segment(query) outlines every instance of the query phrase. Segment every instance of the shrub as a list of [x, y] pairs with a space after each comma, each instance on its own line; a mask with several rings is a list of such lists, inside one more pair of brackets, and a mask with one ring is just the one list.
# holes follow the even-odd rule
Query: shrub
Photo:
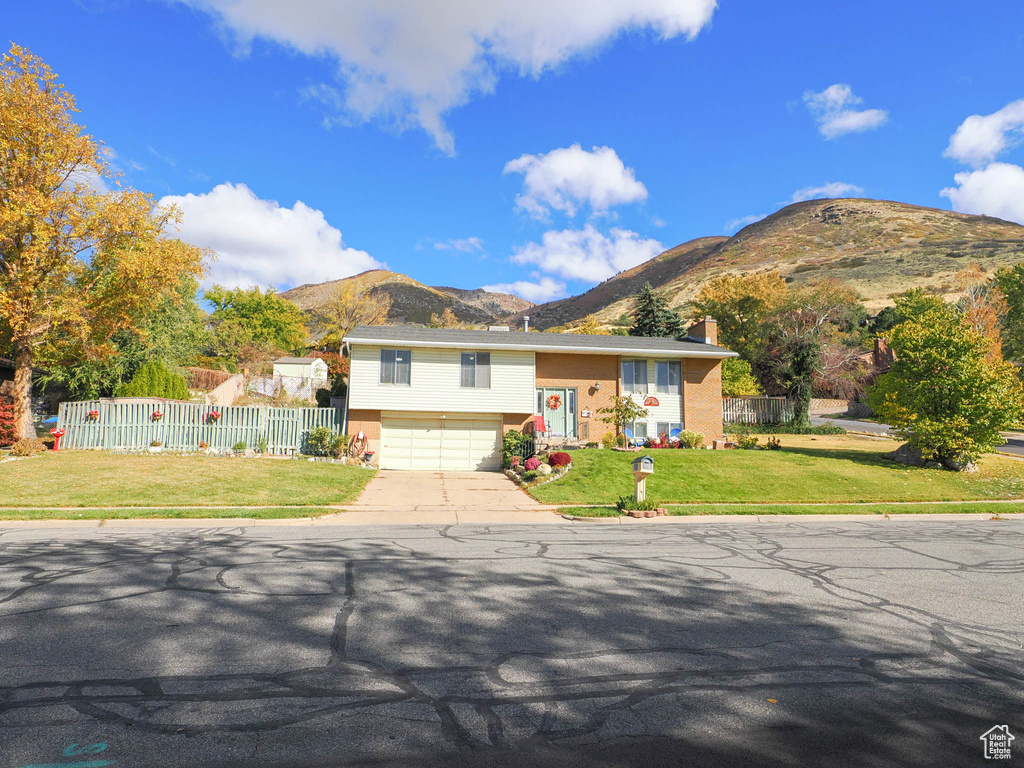
[[14, 422], [13, 405], [0, 402], [0, 447], [11, 445], [16, 441], [16, 431]]
[[556, 452], [551, 454], [550, 455], [548, 461], [549, 465], [554, 468], [566, 466], [570, 466], [572, 459], [568, 453], [560, 452]]
[[12, 444], [10, 451], [12, 456], [23, 457], [46, 451], [46, 447], [42, 440], [35, 438], [26, 438], [18, 440]]
[[657, 503], [650, 499], [646, 499], [642, 501], [638, 501], [634, 498], [630, 496], [620, 496], [616, 503], [616, 507], [620, 513], [636, 510], [640, 510], [645, 511], [657, 509]]
[[601, 439], [602, 446], [607, 449], [611, 449], [617, 445], [617, 435], [613, 432], [609, 431], [604, 434]]
[[162, 441], [157, 439], [154, 439], [150, 444], [151, 447], [155, 447], [158, 448], [162, 446]]
[[703, 447], [705, 438], [703, 434], [696, 432], [684, 430], [679, 433], [679, 448], [685, 448], [698, 449]]
[[331, 456], [336, 459], [343, 457], [347, 451], [348, 441], [347, 435], [335, 435], [331, 443], [330, 449], [329, 451]]
[[766, 450], [781, 450], [781, 444], [780, 440], [776, 437], [769, 437], [763, 447]]
[[[536, 480], [539, 474], [534, 470], [530, 470], [523, 473], [522, 478], [523, 482], [532, 482]], [[539, 461], [538, 464], [539, 467]]]
[[759, 448], [759, 439], [756, 435], [746, 434], [738, 437], [737, 444], [740, 449], [749, 450], [755, 450]]
[[512, 464], [512, 457], [517, 456], [521, 458], [525, 458], [524, 454], [529, 448], [530, 438], [518, 430], [510, 430], [503, 435], [502, 460], [502, 464], [503, 468], [509, 468]]
[[238, 441], [232, 446], [232, 450], [237, 453], [244, 452], [247, 448], [246, 442], [242, 441]]
[[198, 446], [200, 450], [204, 450], [208, 448], [209, 446], [208, 442], [204, 441], [200, 441]]
[[307, 452], [311, 453], [318, 456], [324, 456], [330, 453], [335, 443], [336, 437], [335, 433], [328, 427], [321, 426], [311, 429], [307, 435], [306, 442]]
[[535, 457], [531, 457], [525, 461], [524, 466], [528, 474], [532, 472], [536, 475], [536, 470], [540, 465], [540, 460]]
[[589, 449], [596, 448], [600, 445], [596, 442], [592, 441], [586, 443], [585, 447]]
[[618, 447], [626, 447], [626, 437], [622, 434], [618, 434], [615, 439], [615, 445]]
[[162, 363], [155, 361], [143, 364], [135, 373], [131, 380], [117, 389], [116, 394], [120, 397], [157, 397], [178, 400], [189, 400], [188, 388], [184, 378], [170, 371]]
[[761, 434], [787, 434], [810, 435], [836, 435], [847, 434], [847, 430], [832, 424], [826, 424], [818, 426], [794, 424], [790, 423], [772, 424], [741, 424], [733, 423], [725, 425], [725, 432], [744, 434], [756, 433]]

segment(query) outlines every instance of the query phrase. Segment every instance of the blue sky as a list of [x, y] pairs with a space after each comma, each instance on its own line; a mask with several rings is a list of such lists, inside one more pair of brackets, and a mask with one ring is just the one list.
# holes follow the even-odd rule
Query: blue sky
[[363, 3], [340, 0], [39, 0], [9, 5], [0, 24], [4, 36], [43, 57], [77, 98], [88, 131], [106, 143], [126, 183], [178, 204], [184, 211], [181, 236], [221, 253], [210, 278], [229, 284], [291, 285], [337, 278], [380, 264], [430, 284], [461, 287], [498, 286], [539, 301], [574, 293], [694, 236], [724, 234], [801, 196], [865, 196], [1024, 220], [1024, 5], [1018, 1], [962, 2], [765, 3], [748, 0], [545, 0], [435, 0], [418, 10], [398, 0]]

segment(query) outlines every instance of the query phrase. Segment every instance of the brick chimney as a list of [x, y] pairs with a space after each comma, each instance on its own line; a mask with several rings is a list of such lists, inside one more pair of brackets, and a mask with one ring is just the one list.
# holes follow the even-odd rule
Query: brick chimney
[[690, 327], [688, 333], [688, 337], [694, 340], [708, 344], [717, 345], [718, 332], [717, 327], [717, 321], [707, 315], [703, 320], [699, 321]]

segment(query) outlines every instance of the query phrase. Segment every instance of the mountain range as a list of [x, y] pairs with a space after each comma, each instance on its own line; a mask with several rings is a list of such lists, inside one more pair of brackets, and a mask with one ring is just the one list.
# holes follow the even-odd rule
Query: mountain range
[[578, 321], [593, 313], [605, 324], [627, 324], [632, 298], [646, 282], [665, 293], [673, 307], [682, 310], [705, 280], [723, 273], [778, 271], [788, 282], [803, 283], [832, 277], [855, 288], [870, 311], [889, 305], [891, 295], [915, 287], [949, 298], [955, 298], [954, 273], [975, 262], [988, 272], [1024, 261], [1024, 226], [992, 217], [972, 215], [890, 201], [863, 199], [827, 199], [798, 202], [740, 230], [736, 235], [703, 237], [678, 245], [631, 269], [623, 271], [582, 294], [536, 306], [513, 295], [425, 285], [398, 273], [375, 270], [341, 280], [295, 288], [280, 294], [309, 311], [340, 283], [354, 281], [371, 293], [385, 292], [392, 297], [391, 322], [425, 323], [449, 307], [462, 322], [477, 324], [500, 323], [519, 325], [527, 314], [533, 327], [544, 329]]

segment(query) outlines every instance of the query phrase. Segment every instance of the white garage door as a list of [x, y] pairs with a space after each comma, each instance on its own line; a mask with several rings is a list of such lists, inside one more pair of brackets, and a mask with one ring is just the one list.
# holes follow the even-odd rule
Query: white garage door
[[447, 415], [444, 419], [437, 415], [384, 416], [382, 420], [382, 438], [380, 465], [383, 469], [474, 471], [479, 470], [499, 470], [501, 465], [501, 420], [493, 416]]

